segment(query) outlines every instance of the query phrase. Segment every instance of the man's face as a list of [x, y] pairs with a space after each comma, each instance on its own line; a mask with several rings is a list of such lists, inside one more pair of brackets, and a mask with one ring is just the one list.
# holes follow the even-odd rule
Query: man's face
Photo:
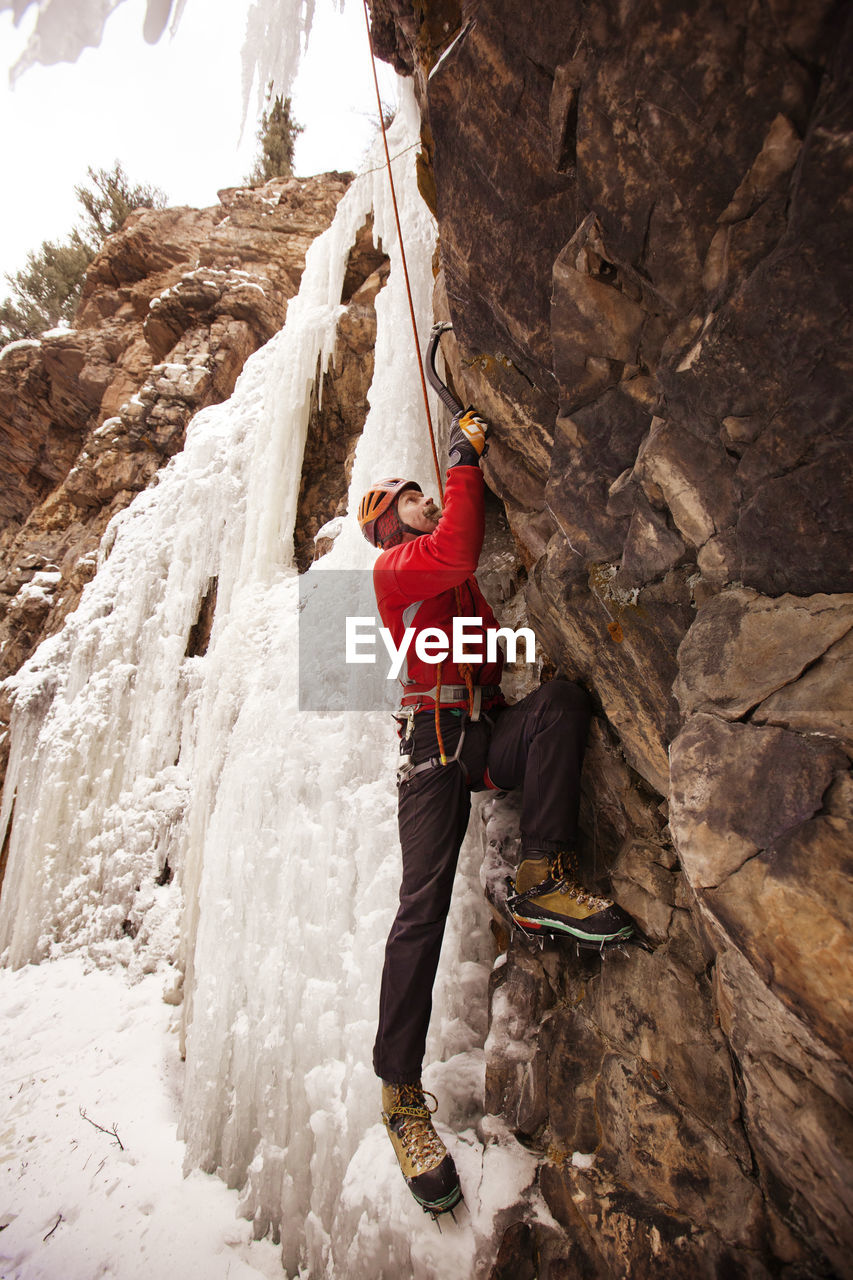
[[[398, 516], [402, 523], [427, 534], [433, 532], [437, 526], [441, 514], [433, 499], [415, 490], [405, 490], [399, 497], [397, 503]], [[407, 534], [407, 539], [416, 536]]]

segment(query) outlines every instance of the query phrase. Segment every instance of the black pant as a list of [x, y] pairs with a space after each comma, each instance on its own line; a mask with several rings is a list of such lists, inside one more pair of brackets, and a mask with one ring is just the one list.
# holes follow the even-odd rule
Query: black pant
[[[555, 680], [540, 687], [515, 706], [495, 709], [487, 720], [467, 725], [460, 763], [423, 771], [399, 788], [398, 817], [403, 866], [399, 909], [387, 941], [380, 997], [379, 1025], [374, 1050], [375, 1074], [393, 1083], [416, 1082], [420, 1075], [432, 1003], [432, 993], [459, 852], [470, 814], [470, 789], [481, 789], [486, 768], [491, 782], [502, 791], [523, 787], [521, 829], [523, 850], [555, 851], [572, 846], [576, 835], [582, 763], [590, 717], [589, 698], [578, 685]], [[433, 712], [422, 712], [415, 717], [413, 762], [418, 763], [438, 754]], [[464, 718], [451, 710], [441, 712], [442, 737], [448, 757], [456, 750]]]

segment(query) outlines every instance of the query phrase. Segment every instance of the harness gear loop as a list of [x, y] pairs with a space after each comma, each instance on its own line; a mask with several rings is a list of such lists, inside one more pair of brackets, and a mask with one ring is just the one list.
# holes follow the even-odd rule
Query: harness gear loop
[[364, 13], [380, 121], [398, 238], [405, 281], [415, 348], [420, 376], [427, 422], [439, 494], [443, 503], [443, 487], [428, 399], [427, 388], [417, 329], [402, 231], [391, 164], [375, 58], [367, 0], [363, 0]]
[[[400, 759], [396, 774], [396, 780], [398, 786], [409, 779], [415, 770], [412, 754], [414, 746], [413, 738], [414, 734], [414, 721], [416, 710], [413, 706], [408, 708], [401, 708], [402, 716], [396, 713], [393, 717], [398, 725], [400, 734]], [[405, 731], [403, 731], [403, 722], [405, 722]]]
[[397, 770], [396, 777], [397, 786], [401, 786], [420, 773], [436, 768], [459, 763], [466, 783], [470, 786], [470, 775], [461, 757], [466, 736], [467, 724], [463, 722], [455, 752], [451, 757], [442, 759], [438, 756], [434, 756], [416, 765], [412, 761], [411, 753], [401, 756], [401, 763]]

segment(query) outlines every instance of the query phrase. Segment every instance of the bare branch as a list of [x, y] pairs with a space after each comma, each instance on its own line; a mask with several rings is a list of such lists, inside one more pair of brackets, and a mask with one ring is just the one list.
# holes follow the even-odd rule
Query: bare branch
[[61, 1212], [58, 1217], [56, 1222], [49, 1232], [43, 1237], [43, 1242], [50, 1238], [50, 1237], [55, 1231], [59, 1225], [63, 1220]]
[[80, 1107], [80, 1116], [99, 1131], [113, 1138], [121, 1150], [125, 1150], [117, 1132], [117, 1125], [115, 1122], [112, 1128], [108, 1129], [98, 1124], [89, 1118], [84, 1108]]

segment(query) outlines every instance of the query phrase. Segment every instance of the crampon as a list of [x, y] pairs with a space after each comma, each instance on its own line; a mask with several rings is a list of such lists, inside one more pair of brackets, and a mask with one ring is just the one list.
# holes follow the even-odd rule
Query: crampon
[[513, 925], [529, 940], [541, 942], [547, 937], [565, 937], [574, 942], [578, 950], [595, 950], [602, 954], [607, 950], [632, 942], [648, 949], [651, 945], [638, 931], [632, 918], [615, 903], [584, 888], [576, 879], [576, 860], [570, 851], [555, 854], [529, 853], [522, 859], [514, 882], [507, 879], [506, 910]]
[[[546, 923], [520, 922], [508, 908], [507, 913], [513, 933], [535, 949], [543, 950], [546, 940], [567, 940], [574, 943], [576, 954], [583, 952], [595, 952], [601, 955], [617, 951], [627, 954], [627, 947], [637, 947], [650, 953], [655, 949], [649, 939], [635, 926], [630, 935], [600, 940], [580, 937], [568, 934], [564, 930], [549, 927]], [[507, 878], [508, 897], [512, 895], [513, 882]]]

